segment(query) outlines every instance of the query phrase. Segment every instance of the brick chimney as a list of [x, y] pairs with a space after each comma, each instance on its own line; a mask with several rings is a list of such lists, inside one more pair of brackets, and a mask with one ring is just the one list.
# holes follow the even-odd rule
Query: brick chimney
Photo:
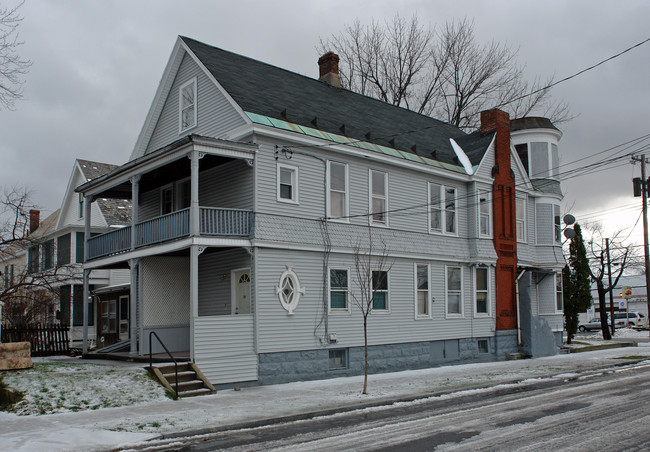
[[33, 209], [29, 211], [30, 221], [29, 228], [30, 234], [34, 232], [39, 226], [40, 224], [40, 211], [38, 210]]
[[339, 57], [334, 52], [330, 51], [319, 58], [318, 62], [319, 68], [319, 80], [324, 81], [333, 86], [339, 88], [341, 87], [341, 83], [338, 66], [339, 62]]
[[493, 179], [493, 239], [497, 257], [497, 262], [495, 274], [496, 286], [496, 330], [513, 330], [517, 328], [516, 297], [517, 256], [515, 190], [515, 182], [511, 167], [510, 130], [510, 122], [508, 113], [496, 109], [481, 112], [481, 133], [496, 132], [495, 143], [495, 165], [492, 171]]

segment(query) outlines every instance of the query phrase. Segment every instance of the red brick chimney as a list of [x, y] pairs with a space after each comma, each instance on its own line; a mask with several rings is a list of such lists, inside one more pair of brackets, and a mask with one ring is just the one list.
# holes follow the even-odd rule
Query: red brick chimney
[[40, 223], [40, 212], [39, 210], [32, 209], [29, 213], [30, 217], [29, 232], [32, 233], [39, 227]]
[[515, 227], [516, 219], [515, 194], [515, 181], [511, 169], [510, 128], [510, 122], [508, 113], [496, 109], [481, 112], [481, 134], [496, 131], [495, 144], [495, 165], [492, 172], [494, 178], [493, 187], [493, 239], [497, 256], [497, 263], [495, 275], [496, 285], [496, 330], [512, 330], [517, 328], [516, 297], [517, 253], [517, 243]]
[[330, 51], [319, 58], [318, 62], [319, 68], [319, 80], [324, 81], [335, 87], [340, 88], [341, 84], [338, 65], [339, 63], [339, 57], [334, 52]]

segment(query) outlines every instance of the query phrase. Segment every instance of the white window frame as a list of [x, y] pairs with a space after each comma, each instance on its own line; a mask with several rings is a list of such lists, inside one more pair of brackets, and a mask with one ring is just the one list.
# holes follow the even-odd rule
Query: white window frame
[[[490, 266], [480, 265], [475, 267], [474, 268], [474, 282], [473, 280], [474, 288], [474, 317], [491, 317], [491, 275]], [[486, 312], [478, 312], [478, 295], [479, 291], [478, 284], [478, 270], [486, 270], [486, 282], [487, 286], [485, 290], [480, 290], [480, 292], [486, 293]]]
[[[431, 273], [429, 264], [422, 264], [414, 263], [414, 302], [415, 304], [414, 309], [415, 319], [432, 319], [431, 312]], [[426, 290], [418, 288], [418, 267], [425, 267], [427, 276], [427, 286]], [[426, 302], [427, 312], [426, 314], [419, 314], [419, 297], [420, 293], [424, 293]]]
[[[458, 236], [459, 225], [458, 218], [459, 211], [458, 206], [458, 189], [454, 186], [446, 185], [435, 182], [428, 182], [428, 203], [429, 207], [428, 212], [428, 227], [429, 233], [442, 234], [452, 236]], [[447, 232], [447, 221], [446, 192], [450, 189], [454, 189], [454, 222], [455, 230], [452, 232]], [[439, 211], [441, 216], [440, 229], [432, 229], [431, 225], [432, 217], [431, 213], [434, 208]], [[433, 185], [438, 186], [440, 191], [439, 196], [440, 203], [438, 206], [434, 206], [431, 201], [432, 189]]]
[[[331, 266], [333, 267], [328, 267], [327, 280], [327, 295], [328, 313], [333, 314], [351, 314], [350, 285], [350, 267]], [[347, 281], [346, 300], [346, 308], [332, 308], [331, 301], [331, 294], [332, 290], [331, 285], [331, 274], [332, 270], [343, 271], [347, 272]]]
[[[562, 273], [554, 273], [554, 285], [555, 301], [554, 305], [556, 314], [560, 314], [564, 312], [564, 307], [563, 286]], [[558, 294], [561, 294], [562, 308], [558, 310]], [[559, 291], [558, 288], [558, 282], [559, 284]]]
[[[524, 197], [515, 197], [515, 232], [517, 241], [521, 243], [527, 243], [527, 199]], [[523, 217], [519, 218], [517, 215], [518, 211], [517, 206], [520, 201], [522, 202], [522, 213]], [[521, 224], [521, 228], [523, 232], [523, 237], [520, 237], [518, 233], [517, 233], [519, 229], [518, 225]]]
[[[371, 290], [370, 292], [373, 298], [376, 293], [386, 293], [386, 305], [385, 309], [374, 308], [374, 301], [372, 301], [372, 308], [371, 312], [375, 313], [379, 313], [386, 314], [390, 313], [390, 270], [371, 270], [371, 276], [370, 280], [371, 286]], [[373, 283], [374, 272], [382, 272], [386, 273], [386, 290], [379, 290], [375, 291]]]
[[[388, 212], [389, 208], [388, 197], [388, 185], [389, 181], [387, 172], [373, 169], [369, 169], [369, 213], [370, 211], [369, 220], [371, 225], [375, 226], [388, 227]], [[374, 199], [383, 200], [384, 206], [383, 211], [383, 221], [374, 220], [374, 208], [373, 203]], [[379, 178], [383, 176], [384, 182], [384, 194], [375, 194], [373, 190], [373, 180], [376, 174]]]
[[[492, 238], [492, 211], [491, 194], [490, 190], [482, 189], [477, 190], [477, 205], [478, 227], [478, 231], [479, 237]], [[482, 227], [482, 220], [487, 214], [487, 232], [483, 232]], [[487, 212], [482, 212], [482, 206], [487, 205]], [[485, 196], [485, 204], [481, 203], [481, 199]]]
[[[191, 207], [191, 180], [189, 176], [176, 182], [173, 193], [174, 202], [173, 211], [181, 210], [187, 208]], [[188, 205], [184, 207], [180, 207], [183, 205], [182, 201], [183, 192], [180, 187], [187, 183], [187, 187], [189, 194]]]
[[[299, 204], [298, 188], [299, 168], [294, 166], [280, 163], [277, 164], [276, 179], [276, 183], [277, 189], [276, 198], [278, 202], [288, 203], [293, 204]], [[283, 198], [281, 195], [281, 174], [283, 170], [289, 171], [291, 174], [291, 198]]]
[[[445, 312], [446, 318], [463, 318], [464, 316], [463, 274], [463, 267], [459, 265], [445, 265]], [[449, 296], [450, 292], [449, 285], [449, 269], [460, 269], [460, 279], [459, 302], [459, 307], [460, 313], [449, 313]], [[455, 289], [454, 292], [458, 292]]]
[[[193, 77], [193, 78], [182, 84], [179, 88], [178, 94], [179, 114], [179, 134], [183, 133], [196, 127], [198, 123], [197, 110], [197, 77]], [[192, 85], [193, 95], [193, 104], [183, 108], [182, 95], [185, 87]], [[189, 108], [192, 108], [194, 116], [194, 123], [183, 128], [183, 112]]]
[[[326, 198], [327, 206], [328, 220], [332, 221], [348, 223], [349, 221], [349, 171], [349, 164], [340, 162], [328, 160], [327, 163], [327, 189]], [[332, 164], [344, 166], [345, 177], [344, 175], [345, 183], [344, 200], [345, 202], [343, 218], [336, 217], [332, 218], [331, 191], [331, 179], [332, 173], [331, 168]]]

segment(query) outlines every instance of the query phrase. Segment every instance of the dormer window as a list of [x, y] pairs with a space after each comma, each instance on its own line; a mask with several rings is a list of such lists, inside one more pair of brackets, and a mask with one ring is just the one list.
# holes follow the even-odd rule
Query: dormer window
[[179, 92], [179, 129], [180, 133], [197, 126], [197, 101], [196, 103], [197, 85], [196, 78], [195, 78], [181, 85]]

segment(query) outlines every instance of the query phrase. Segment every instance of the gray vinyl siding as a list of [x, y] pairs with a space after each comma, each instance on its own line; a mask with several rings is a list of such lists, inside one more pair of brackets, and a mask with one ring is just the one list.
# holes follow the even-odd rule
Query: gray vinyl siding
[[[245, 121], [214, 84], [192, 59], [186, 53], [180, 66], [159, 118], [145, 152], [148, 153], [160, 148], [190, 133], [219, 138], [225, 137], [229, 130], [245, 125]], [[193, 78], [197, 76], [197, 126], [189, 130], [179, 133], [179, 86]]]
[[495, 164], [494, 153], [494, 146], [492, 143], [484, 155], [484, 156], [475, 174], [477, 177], [484, 178], [492, 179], [492, 171]]
[[536, 205], [536, 243], [539, 245], [552, 245], [554, 242], [553, 205], [548, 203], [538, 203]]
[[554, 273], [536, 273], [537, 277], [536, 286], [537, 284], [537, 291], [539, 306], [539, 315], [556, 314], [555, 285]]
[[232, 311], [232, 298], [231, 287], [232, 269], [251, 268], [251, 257], [246, 251], [240, 248], [214, 252], [205, 252], [199, 256], [198, 278], [199, 283], [198, 292], [198, 316], [230, 315]]
[[[358, 346], [363, 345], [362, 316], [350, 295], [350, 312], [324, 313], [323, 288], [323, 253], [282, 250], [259, 249], [257, 256], [258, 275], [255, 282], [257, 290], [257, 311], [259, 327], [259, 353], [268, 353], [292, 350], [305, 350], [323, 347], [318, 339], [325, 336], [324, 315], [327, 316], [328, 332], [336, 334], [338, 341], [332, 348]], [[445, 263], [437, 262], [417, 261], [410, 259], [394, 259], [389, 274], [389, 312], [374, 311], [369, 317], [369, 344], [374, 345], [472, 337], [493, 336], [494, 316], [483, 318], [474, 317], [473, 273], [469, 266], [463, 264], [463, 318], [449, 319], [445, 317]], [[432, 319], [415, 319], [414, 262], [431, 264], [431, 295], [435, 300], [431, 305]], [[290, 266], [296, 273], [305, 292], [293, 314], [289, 315], [280, 305], [276, 292], [282, 272]], [[354, 295], [359, 293], [352, 254], [332, 254], [329, 259], [329, 268], [350, 269], [350, 290]], [[493, 276], [491, 272], [491, 313], [495, 311]]]

